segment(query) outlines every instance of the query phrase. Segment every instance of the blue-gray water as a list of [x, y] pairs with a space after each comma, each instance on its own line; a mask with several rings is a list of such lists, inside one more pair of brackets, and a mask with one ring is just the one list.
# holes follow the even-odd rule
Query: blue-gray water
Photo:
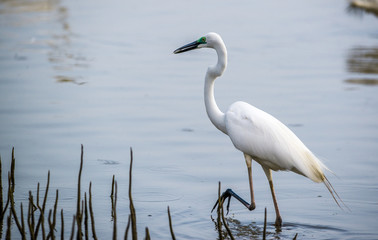
[[75, 208], [77, 174], [80, 160], [80, 144], [84, 144], [83, 191], [88, 191], [88, 183], [92, 180], [97, 232], [101, 238], [110, 238], [112, 230], [110, 199], [111, 178], [115, 173], [118, 183], [118, 233], [122, 236], [128, 215], [128, 183], [129, 147], [134, 149], [133, 192], [140, 235], [144, 235], [144, 227], [148, 226], [153, 239], [166, 239], [170, 237], [166, 207], [170, 206], [176, 236], [181, 239], [216, 239], [218, 235], [210, 211], [217, 195], [218, 180], [224, 188], [230, 187], [248, 199], [249, 193], [246, 167], [242, 154], [234, 149], [229, 139], [212, 126], [206, 115], [203, 102], [203, 80], [207, 66], [216, 62], [215, 51], [205, 50], [176, 55], [172, 51], [212, 30], [221, 34], [228, 48], [229, 62], [227, 71], [216, 83], [216, 98], [220, 109], [226, 109], [233, 101], [244, 100], [272, 114], [290, 127], [325, 163], [336, 175], [329, 174], [329, 179], [351, 211], [339, 209], [324, 186], [293, 173], [281, 172], [272, 174], [284, 224], [281, 232], [276, 232], [273, 226], [275, 215], [268, 184], [260, 166], [253, 164], [253, 172], [257, 209], [250, 213], [233, 199], [229, 216], [234, 234], [243, 239], [262, 239], [264, 208], [268, 209], [269, 239], [288, 239], [298, 233], [298, 239], [378, 239], [378, 205], [378, 19], [372, 14], [348, 10], [348, 2], [319, 0], [265, 1], [127, 1], [11, 0], [0, 2], [0, 152], [3, 164], [3, 176], [9, 168], [11, 148], [16, 147], [16, 201], [26, 201], [29, 189], [35, 191], [37, 183], [46, 184], [47, 170], [51, 171], [51, 199], [56, 188], [60, 191], [59, 209], [64, 208], [67, 229]]

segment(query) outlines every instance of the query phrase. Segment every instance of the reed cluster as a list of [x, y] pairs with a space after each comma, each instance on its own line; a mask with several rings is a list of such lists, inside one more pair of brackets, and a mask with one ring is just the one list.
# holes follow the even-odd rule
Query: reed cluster
[[[45, 240], [49, 239], [53, 240], [57, 238], [65, 239], [65, 221], [62, 208], [60, 211], [60, 233], [57, 233], [56, 228], [58, 220], [58, 210], [59, 190], [56, 190], [53, 208], [48, 210], [46, 208], [50, 182], [50, 172], [48, 172], [46, 186], [44, 196], [40, 196], [40, 183], [37, 184], [37, 192], [35, 197], [29, 190], [28, 206], [24, 215], [24, 205], [20, 203], [20, 211], [16, 212], [16, 204], [14, 199], [15, 185], [15, 161], [14, 148], [12, 148], [11, 170], [8, 173], [8, 188], [6, 192], [6, 198], [3, 197], [4, 193], [2, 179], [2, 165], [0, 156], [0, 238], [11, 239], [16, 237], [11, 235], [16, 233], [12, 232], [12, 225], [15, 224], [18, 230], [19, 238], [24, 240], [29, 239], [41, 239]], [[89, 239], [91, 233], [91, 237], [96, 240], [98, 239], [96, 232], [94, 213], [92, 203], [92, 184], [90, 181], [88, 199], [85, 191], [83, 200], [81, 197], [81, 178], [83, 167], [83, 158], [84, 152], [83, 145], [81, 145], [81, 154], [77, 185], [77, 197], [76, 212], [73, 216], [69, 239]], [[129, 234], [133, 240], [138, 239], [136, 219], [136, 214], [132, 197], [132, 174], [133, 152], [130, 147], [129, 189], [129, 204], [130, 212], [124, 234], [124, 239], [128, 239]], [[111, 213], [113, 222], [113, 234], [112, 239], [117, 239], [117, 182], [113, 174], [111, 193], [110, 197], [112, 205]], [[175, 236], [173, 231], [169, 207], [167, 208], [168, 216], [171, 235], [173, 240], [175, 240]], [[145, 228], [145, 239], [150, 239], [148, 227]], [[6, 226], [4, 229], [4, 221], [6, 218]], [[5, 228], [5, 233], [2, 232]]]

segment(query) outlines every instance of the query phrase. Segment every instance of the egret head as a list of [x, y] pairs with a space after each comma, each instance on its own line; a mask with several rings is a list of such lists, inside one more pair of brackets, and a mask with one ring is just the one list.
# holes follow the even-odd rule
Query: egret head
[[196, 49], [205, 48], [205, 47], [210, 48], [214, 48], [218, 42], [223, 42], [220, 36], [216, 33], [211, 32], [209, 33], [195, 41], [185, 45], [175, 50], [174, 53], [176, 54], [192, 50]]

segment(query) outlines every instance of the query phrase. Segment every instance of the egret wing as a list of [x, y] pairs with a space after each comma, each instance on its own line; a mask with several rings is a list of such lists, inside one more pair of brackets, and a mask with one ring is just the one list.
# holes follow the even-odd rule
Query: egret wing
[[303, 175], [317, 182], [323, 181], [324, 177], [322, 168], [325, 167], [291, 130], [278, 120], [269, 114], [244, 102], [235, 102], [228, 110], [225, 115], [227, 133], [236, 148], [245, 153], [251, 156], [262, 165], [276, 171], [281, 170], [292, 171]]

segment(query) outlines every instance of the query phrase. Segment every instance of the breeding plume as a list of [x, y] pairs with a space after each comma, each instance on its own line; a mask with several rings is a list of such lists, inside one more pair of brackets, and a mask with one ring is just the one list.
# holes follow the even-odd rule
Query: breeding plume
[[[204, 95], [205, 105], [208, 117], [215, 127], [224, 133], [229, 136], [234, 146], [243, 153], [248, 170], [251, 203], [249, 204], [229, 188], [222, 194], [221, 199], [222, 205], [227, 198], [228, 200], [227, 211], [229, 207], [229, 202], [232, 196], [234, 197], [250, 210], [256, 209], [253, 190], [252, 171], [252, 159], [261, 165], [268, 179], [275, 209], [276, 215], [275, 225], [278, 227], [282, 225], [282, 220], [279, 210], [274, 190], [271, 170], [277, 171], [280, 170], [291, 171], [304, 176], [318, 183], [323, 182], [336, 202], [340, 206], [336, 198], [341, 200], [324, 174], [324, 170], [328, 170], [324, 164], [313, 154], [291, 130], [278, 120], [269, 114], [247, 103], [240, 101], [233, 103], [224, 114], [217, 106], [214, 96], [214, 83], [216, 79], [222, 75], [226, 68], [227, 64], [227, 52], [226, 47], [221, 37], [215, 33], [209, 33], [195, 41], [177, 49], [173, 52], [176, 54], [196, 49], [205, 48], [213, 48], [217, 53], [218, 59], [217, 64], [208, 68], [205, 78]], [[218, 200], [213, 209], [217, 206]]]

